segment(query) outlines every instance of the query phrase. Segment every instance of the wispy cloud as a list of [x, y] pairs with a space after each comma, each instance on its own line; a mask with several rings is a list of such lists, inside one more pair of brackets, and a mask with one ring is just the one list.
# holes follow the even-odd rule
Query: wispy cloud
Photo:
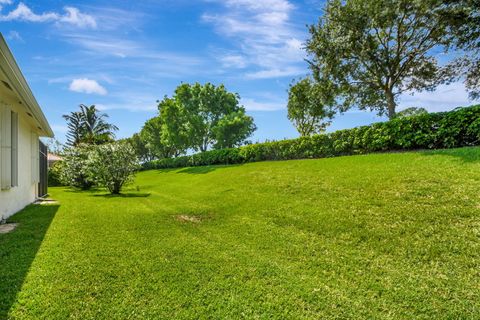
[[96, 20], [90, 15], [82, 13], [77, 8], [73, 7], [65, 7], [66, 14], [60, 17], [58, 21], [61, 22], [73, 25], [79, 27], [84, 28], [88, 27], [92, 28], [96, 28], [97, 26]]
[[227, 0], [225, 1], [216, 1], [223, 4], [225, 10], [220, 13], [205, 13], [202, 17], [203, 21], [214, 25], [218, 33], [235, 41], [238, 52], [219, 57], [223, 66], [234, 68], [239, 64], [228, 63], [234, 56], [237, 61], [242, 61], [241, 67], [251, 66], [257, 70], [245, 74], [249, 78], [272, 78], [296, 76], [304, 73], [305, 68], [298, 67], [303, 63], [304, 53], [302, 49], [302, 39], [306, 36], [291, 23], [290, 19], [295, 6], [287, 0], [266, 0], [262, 1], [246, 0]]
[[11, 30], [6, 36], [8, 40], [16, 40], [22, 42], [24, 42], [24, 40], [21, 36], [20, 33], [14, 30]]
[[75, 79], [70, 83], [69, 90], [71, 91], [89, 94], [107, 95], [107, 90], [102, 86], [95, 80], [85, 78], [81, 78], [79, 79]]
[[242, 98], [240, 103], [244, 106], [247, 111], [273, 111], [285, 109], [285, 101], [280, 100], [268, 101], [259, 101], [255, 99], [247, 98]]
[[[50, 12], [36, 13], [21, 1], [15, 9], [11, 10], [8, 14], [0, 15], [0, 21], [21, 21], [41, 23], [42, 22], [55, 22], [59, 24], [67, 24], [83, 28], [94, 28], [97, 26], [96, 21], [92, 16], [81, 12], [75, 7], [64, 7], [65, 14], [60, 14], [56, 12]], [[4, 4], [11, 4], [11, 1], [2, 0]], [[0, 10], [2, 8], [0, 4]]]
[[151, 112], [157, 110], [157, 101], [159, 97], [154, 95], [150, 92], [145, 92], [137, 91], [133, 92], [127, 91], [122, 92], [116, 92], [111, 95], [115, 98], [107, 103], [99, 103], [96, 105], [99, 109], [103, 111], [112, 110], [125, 110], [133, 112]]
[[404, 94], [401, 98], [399, 105], [400, 109], [403, 109], [409, 107], [421, 107], [425, 108], [430, 112], [434, 112], [447, 111], [457, 107], [471, 105], [473, 102], [468, 98], [468, 94], [463, 83], [461, 82], [457, 82], [449, 85], [440, 85], [434, 92], [427, 92], [427, 91], [416, 93], [412, 95], [408, 94]]
[[0, 0], [0, 10], [2, 9], [3, 5], [7, 5], [12, 4], [12, 0]]

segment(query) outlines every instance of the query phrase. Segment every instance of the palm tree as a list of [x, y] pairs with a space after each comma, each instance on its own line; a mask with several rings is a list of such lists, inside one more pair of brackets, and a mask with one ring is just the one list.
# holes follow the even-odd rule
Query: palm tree
[[114, 131], [119, 130], [115, 125], [107, 123], [105, 120], [108, 116], [107, 114], [99, 112], [95, 105], [87, 106], [81, 103], [80, 107], [80, 111], [72, 112], [68, 115], [63, 116], [67, 121], [68, 128], [67, 137], [67, 143], [70, 145], [75, 146], [80, 143], [95, 144], [100, 144], [111, 141], [115, 138]]
[[67, 144], [71, 146], [75, 146], [81, 143], [83, 135], [84, 137], [83, 128], [83, 118], [81, 112], [72, 112], [68, 115], [63, 115], [63, 117], [67, 122], [68, 131], [66, 135], [67, 139]]

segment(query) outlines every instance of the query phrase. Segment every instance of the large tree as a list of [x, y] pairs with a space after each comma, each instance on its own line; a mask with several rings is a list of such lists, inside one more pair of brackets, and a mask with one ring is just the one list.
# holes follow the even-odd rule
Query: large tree
[[223, 85], [218, 86], [208, 83], [204, 85], [196, 83], [194, 84], [182, 84], [178, 86], [173, 97], [170, 101], [175, 104], [181, 114], [181, 118], [184, 122], [181, 126], [186, 130], [189, 140], [189, 145], [193, 150], [204, 152], [210, 147], [217, 148], [222, 148], [233, 147], [242, 143], [253, 133], [256, 128], [252, 117], [246, 115], [245, 108], [238, 103], [240, 98], [237, 94], [228, 92]]
[[133, 148], [138, 158], [141, 162], [147, 162], [155, 159], [155, 156], [149, 148], [148, 149], [147, 143], [140, 133], [134, 133], [131, 138], [126, 138], [125, 141], [129, 143]]
[[288, 103], [287, 107], [288, 111], [288, 117], [302, 137], [323, 132], [330, 123], [335, 114], [335, 109], [333, 108], [334, 100], [334, 93], [329, 87], [328, 83], [319, 84], [314, 82], [311, 78], [305, 78], [290, 86]]
[[177, 156], [183, 153], [186, 149], [181, 149], [176, 145], [170, 143], [165, 134], [165, 123], [161, 116], [157, 116], [146, 121], [140, 133], [140, 137], [145, 143], [147, 148], [154, 157], [159, 159], [172, 157]]
[[442, 22], [449, 27], [449, 32], [450, 42], [453, 48], [458, 50], [462, 55], [449, 65], [449, 71], [464, 80], [467, 89], [471, 99], [480, 99], [480, 0], [444, 0]]
[[114, 132], [119, 129], [114, 125], [107, 122], [108, 115], [104, 113], [100, 113], [95, 105], [88, 106], [81, 104], [80, 107], [80, 111], [71, 112], [69, 115], [62, 115], [67, 122], [68, 129], [67, 134], [67, 144], [71, 146], [75, 146], [81, 143], [92, 144], [101, 144], [113, 141], [115, 136]]
[[316, 79], [323, 81], [330, 81], [339, 91], [338, 104], [342, 111], [354, 106], [364, 109], [376, 110], [380, 114], [387, 114], [390, 119], [395, 116], [399, 96], [403, 93], [435, 89], [436, 85], [442, 80], [434, 50], [441, 49], [445, 44], [448, 28], [441, 20], [442, 0], [329, 0], [326, 5], [324, 14], [316, 25], [310, 27], [311, 36], [306, 45], [310, 58], [310, 65]]

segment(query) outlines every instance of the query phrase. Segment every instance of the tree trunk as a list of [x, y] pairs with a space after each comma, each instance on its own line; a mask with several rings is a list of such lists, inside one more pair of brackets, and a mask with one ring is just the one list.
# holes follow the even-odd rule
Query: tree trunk
[[385, 93], [386, 93], [387, 104], [388, 110], [388, 116], [390, 120], [394, 118], [396, 114], [396, 104], [393, 92], [389, 89], [387, 89]]

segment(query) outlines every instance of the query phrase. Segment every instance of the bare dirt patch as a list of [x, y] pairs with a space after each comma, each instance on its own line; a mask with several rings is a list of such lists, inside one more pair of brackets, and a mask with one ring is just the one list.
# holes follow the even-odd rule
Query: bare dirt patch
[[18, 225], [17, 223], [7, 223], [5, 224], [0, 224], [0, 234], [5, 234], [13, 231]]
[[203, 218], [199, 216], [191, 215], [178, 215], [174, 217], [177, 221], [184, 222], [194, 223], [198, 223], [202, 222]]

